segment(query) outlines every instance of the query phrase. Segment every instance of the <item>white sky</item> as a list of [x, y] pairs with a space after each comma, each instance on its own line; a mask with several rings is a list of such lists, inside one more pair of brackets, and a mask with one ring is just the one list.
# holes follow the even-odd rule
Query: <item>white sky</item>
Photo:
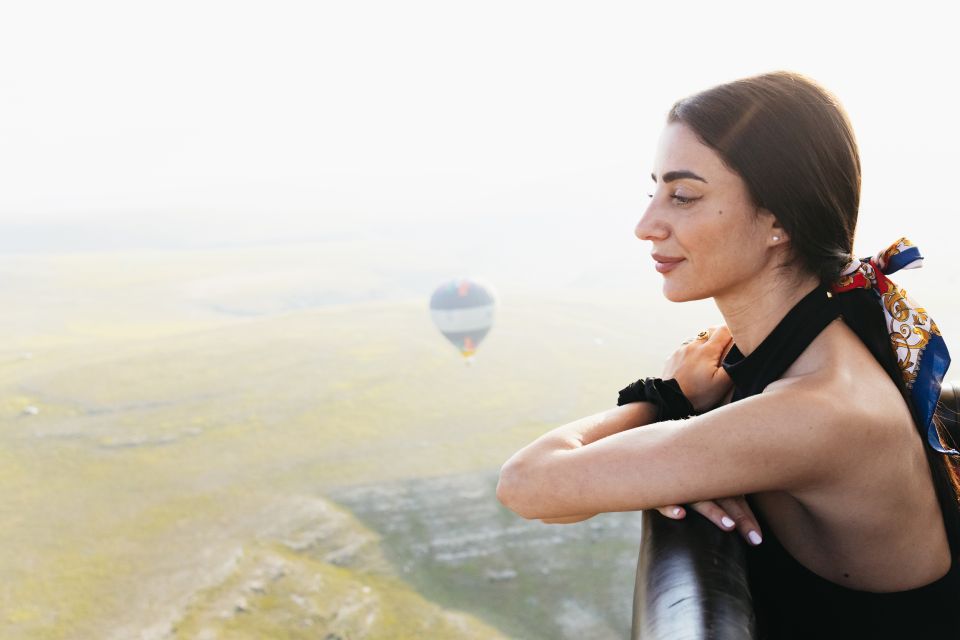
[[957, 13], [948, 3], [810, 2], [536, 2], [524, 1], [290, 2], [286, 1], [4, 2], [0, 11], [0, 232], [0, 251], [44, 244], [36, 236], [64, 235], [58, 248], [117, 233], [134, 244], [146, 236], [244, 240], [323, 236], [339, 229], [387, 232], [433, 221], [533, 220], [531, 238], [548, 237], [552, 228], [615, 230], [627, 239], [645, 203], [654, 144], [668, 107], [678, 98], [726, 80], [780, 68], [807, 73], [836, 93], [851, 114], [865, 167], [859, 245], [871, 253], [902, 235], [945, 253], [960, 207], [952, 196], [960, 137], [957, 121]]

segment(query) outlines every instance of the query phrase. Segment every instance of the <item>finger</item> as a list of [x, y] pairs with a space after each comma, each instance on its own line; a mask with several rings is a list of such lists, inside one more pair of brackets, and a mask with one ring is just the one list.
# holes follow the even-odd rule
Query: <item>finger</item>
[[736, 521], [732, 520], [722, 507], [714, 501], [710, 501], [702, 501], [694, 503], [691, 506], [698, 512], [722, 529], [728, 531], [733, 529]]
[[711, 327], [708, 339], [704, 342], [704, 346], [711, 349], [724, 349], [728, 343], [732, 340], [732, 336], [726, 325], [718, 325], [720, 326]]
[[753, 513], [745, 499], [742, 497], [734, 498], [722, 498], [718, 500], [723, 509], [729, 514], [736, 524], [737, 529], [749, 543], [755, 546], [762, 542], [762, 533], [759, 525]]
[[710, 338], [716, 338], [720, 340], [730, 335], [730, 331], [725, 324], [714, 324], [707, 330], [710, 334]]
[[716, 359], [717, 366], [720, 367], [722, 362], [727, 356], [734, 343], [731, 336], [727, 341], [727, 342], [721, 345], [712, 352], [712, 354]]
[[671, 505], [657, 508], [657, 510], [663, 515], [673, 519], [682, 519], [685, 515], [685, 511], [680, 505]]
[[734, 343], [732, 336], [725, 345], [721, 353], [720, 360], [725, 359], [732, 347]]
[[732, 378], [720, 364], [718, 360], [718, 366], [716, 370], [713, 374], [713, 378], [721, 380], [725, 383], [732, 384]]

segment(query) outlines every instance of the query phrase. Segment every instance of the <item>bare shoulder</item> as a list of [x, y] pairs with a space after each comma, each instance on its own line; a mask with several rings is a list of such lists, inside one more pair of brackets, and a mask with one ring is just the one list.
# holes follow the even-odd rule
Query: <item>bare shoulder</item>
[[816, 395], [841, 416], [868, 424], [878, 418], [893, 416], [894, 422], [911, 419], [909, 410], [897, 387], [887, 373], [860, 339], [841, 318], [836, 318], [821, 333], [787, 370], [782, 378], [768, 386], [768, 390], [778, 392], [787, 389], [797, 390]]
[[[827, 444], [816, 453], [830, 461], [820, 475], [824, 482], [758, 495], [758, 504], [782, 544], [802, 564], [822, 576], [855, 589], [892, 590], [912, 588], [942, 576], [949, 563], [949, 550], [924, 450], [925, 444], [917, 431], [909, 409], [896, 384], [845, 322], [839, 319], [827, 327], [781, 378], [759, 395], [784, 398], [790, 396], [807, 399], [824, 418], [819, 441]], [[891, 514], [903, 525], [889, 528]]]
[[899, 445], [916, 436], [910, 411], [897, 387], [861, 340], [842, 319], [838, 318], [827, 327], [787, 370], [782, 378], [770, 384], [762, 393], [780, 397], [795, 395], [810, 403], [811, 411], [816, 411], [822, 418], [825, 430], [833, 430], [833, 434], [823, 434], [838, 447], [836, 462], [844, 464], [846, 478], [855, 477], [858, 469], [869, 475], [887, 464], [890, 453], [903, 450]]
[[[860, 448], [863, 439], [868, 439], [880, 449], [912, 432], [912, 418], [907, 406], [895, 384], [860, 339], [841, 318], [837, 318], [824, 329], [778, 380], [768, 384], [760, 395], [775, 407], [774, 416], [784, 420], [772, 427], [789, 430], [801, 413], [806, 419], [802, 421], [819, 431], [818, 438], [830, 443], [857, 442]], [[732, 394], [732, 389], [721, 406], [729, 404]]]

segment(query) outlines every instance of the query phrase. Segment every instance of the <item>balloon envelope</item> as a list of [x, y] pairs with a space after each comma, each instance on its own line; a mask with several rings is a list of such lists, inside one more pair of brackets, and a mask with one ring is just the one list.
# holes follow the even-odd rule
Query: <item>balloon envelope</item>
[[470, 358], [492, 326], [495, 303], [492, 287], [478, 280], [467, 278], [456, 278], [442, 284], [435, 289], [430, 301], [430, 312], [434, 323], [440, 331], [461, 353], [465, 357]]

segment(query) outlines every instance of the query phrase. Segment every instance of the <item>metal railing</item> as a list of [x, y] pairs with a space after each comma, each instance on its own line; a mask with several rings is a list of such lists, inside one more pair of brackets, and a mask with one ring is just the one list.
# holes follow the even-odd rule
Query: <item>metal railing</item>
[[[690, 510], [684, 520], [672, 520], [653, 510], [645, 510], [642, 515], [641, 543], [635, 584], [631, 640], [753, 640], [755, 636], [755, 619], [746, 572], [744, 544], [741, 538], [724, 531], [698, 513]], [[955, 440], [960, 441], [960, 381], [943, 384], [937, 413]]]

